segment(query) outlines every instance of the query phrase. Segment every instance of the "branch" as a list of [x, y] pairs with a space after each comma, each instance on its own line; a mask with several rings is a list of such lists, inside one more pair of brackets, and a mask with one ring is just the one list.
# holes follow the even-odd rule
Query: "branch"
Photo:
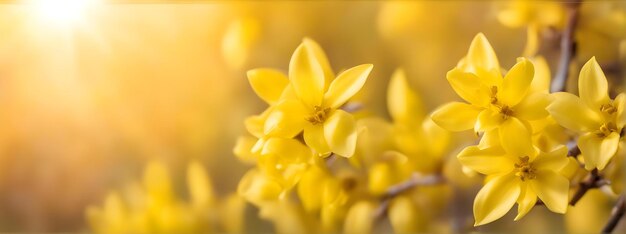
[[581, 181], [579, 184], [578, 190], [575, 193], [569, 203], [571, 206], [575, 206], [578, 202], [586, 193], [588, 191], [591, 189], [598, 188], [605, 185], [609, 184], [608, 180], [603, 179], [601, 175], [599, 174], [597, 169], [593, 169], [590, 173], [585, 180]]
[[609, 220], [605, 226], [602, 231], [602, 233], [612, 233], [621, 219], [624, 215], [626, 208], [625, 200], [625, 196], [621, 194], [612, 210]]
[[419, 186], [428, 186], [441, 184], [446, 181], [444, 177], [439, 174], [435, 174], [422, 177], [419, 173], [414, 173], [410, 178], [402, 182], [397, 184], [390, 187], [385, 194], [381, 196], [382, 201], [380, 205], [374, 214], [375, 219], [379, 219], [383, 217], [387, 213], [391, 199], [403, 193]]
[[578, 20], [579, 8], [581, 1], [575, 1], [566, 3], [567, 13], [566, 25], [561, 36], [561, 50], [560, 59], [557, 72], [553, 80], [551, 87], [551, 92], [560, 92], [565, 91], [568, 77], [569, 73], [569, 66], [573, 56], [574, 56], [575, 52], [574, 31]]

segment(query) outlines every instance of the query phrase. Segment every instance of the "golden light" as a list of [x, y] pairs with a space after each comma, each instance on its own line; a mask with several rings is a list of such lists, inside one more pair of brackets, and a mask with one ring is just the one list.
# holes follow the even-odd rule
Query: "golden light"
[[32, 0], [28, 2], [34, 7], [36, 15], [42, 22], [49, 23], [56, 26], [62, 26], [64, 27], [71, 26], [83, 19], [87, 8], [95, 3], [95, 0]]

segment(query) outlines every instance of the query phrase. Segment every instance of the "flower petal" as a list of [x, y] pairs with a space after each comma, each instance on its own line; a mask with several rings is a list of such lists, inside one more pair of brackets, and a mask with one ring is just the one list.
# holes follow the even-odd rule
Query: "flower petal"
[[387, 91], [387, 105], [389, 113], [395, 122], [405, 124], [414, 123], [416, 118], [420, 119], [424, 117], [424, 108], [422, 102], [416, 92], [412, 90], [406, 78], [405, 72], [401, 69], [397, 69], [392, 76]]
[[267, 103], [271, 105], [277, 102], [281, 96], [282, 93], [289, 83], [289, 80], [286, 75], [279, 71], [274, 69], [265, 69], [254, 69], [247, 72], [248, 80], [252, 88], [257, 95]]
[[324, 136], [332, 152], [344, 157], [349, 157], [353, 156], [356, 146], [357, 134], [356, 123], [353, 116], [342, 110], [335, 110], [324, 123]]
[[524, 217], [535, 205], [537, 201], [537, 196], [533, 189], [531, 188], [529, 183], [522, 182], [521, 185], [521, 192], [519, 197], [517, 201], [518, 205], [518, 213], [514, 220], [517, 221]]
[[324, 96], [324, 105], [333, 108], [338, 108], [346, 102], [360, 90], [364, 84], [367, 78], [373, 67], [373, 65], [369, 64], [365, 64], [356, 66], [345, 71], [338, 75], [335, 79], [330, 85], [327, 92]]
[[314, 125], [310, 124], [305, 124], [303, 135], [306, 144], [314, 150], [315, 150], [318, 155], [327, 155], [330, 151], [328, 144], [324, 136], [324, 129], [323, 125], [319, 124]]
[[531, 180], [530, 181], [533, 190], [544, 203], [548, 209], [554, 212], [563, 214], [567, 211], [568, 202], [569, 180], [563, 176], [551, 170], [538, 170], [536, 173], [536, 178]]
[[505, 104], [510, 106], [514, 106], [518, 104], [525, 96], [529, 89], [534, 75], [534, 67], [532, 63], [527, 59], [521, 58], [508, 72], [503, 79], [502, 90], [499, 94], [499, 98], [501, 102]]
[[595, 133], [591, 132], [583, 135], [579, 137], [578, 141], [578, 145], [585, 161], [585, 167], [587, 170], [591, 170], [597, 167], [598, 170], [603, 170], [610, 160], [615, 154], [617, 150], [619, 143], [619, 134], [614, 132], [605, 137], [598, 137]]
[[589, 107], [593, 109], [600, 108], [601, 105], [607, 103], [609, 99], [608, 94], [608, 85], [607, 80], [601, 68], [593, 56], [581, 69], [578, 82], [579, 92], [580, 99]]
[[544, 57], [538, 56], [532, 59], [534, 65], [535, 71], [533, 79], [531, 83], [530, 92], [541, 92], [548, 93], [549, 91], [551, 79], [550, 69], [548, 64]]
[[465, 72], [458, 68], [456, 68], [449, 71], [446, 76], [449, 83], [456, 93], [462, 98], [468, 102], [478, 106], [485, 106], [489, 104], [490, 99], [489, 95], [491, 91], [485, 86], [481, 84], [480, 78], [473, 74], [468, 72]]
[[305, 117], [308, 113], [306, 108], [302, 104], [302, 103], [296, 100], [286, 100], [277, 104], [272, 112], [268, 116], [264, 125], [264, 134], [268, 136], [277, 137], [292, 138], [301, 132], [306, 122]]
[[567, 157], [568, 149], [563, 144], [552, 151], [547, 153], [541, 153], [533, 162], [533, 164], [537, 170], [543, 170], [541, 169], [559, 171], [562, 169], [569, 163], [569, 159]]
[[552, 96], [546, 93], [540, 92], [536, 92], [525, 96], [520, 103], [513, 107], [513, 111], [516, 117], [526, 120], [535, 120], [547, 117], [549, 114], [546, 108], [552, 101]]
[[625, 114], [626, 106], [626, 93], [620, 93], [615, 99], [613, 103], [617, 109], [616, 120], [617, 118], [616, 125], [618, 129], [624, 127], [625, 124], [626, 126], [626, 112]]
[[486, 109], [482, 111], [481, 111], [475, 124], [474, 129], [475, 132], [480, 132], [489, 131], [499, 126], [504, 120], [499, 112], [494, 111], [490, 109]]
[[474, 126], [481, 109], [470, 105], [465, 103], [456, 102], [452, 102], [442, 106], [437, 109], [432, 113], [431, 117], [436, 124], [447, 130], [452, 131], [461, 131], [470, 129]]
[[595, 111], [586, 106], [578, 97], [570, 93], [560, 92], [556, 93], [552, 93], [554, 101], [547, 107], [548, 111], [559, 124], [568, 129], [583, 132], [593, 131], [599, 128], [602, 120], [601, 116]]
[[305, 38], [304, 37], [303, 42], [313, 53], [315, 57], [319, 63], [323, 71], [325, 79], [325, 83], [326, 87], [325, 88], [330, 84], [335, 77], [335, 75], [325, 53], [319, 44], [313, 40], [309, 38]]
[[502, 146], [506, 152], [514, 156], [531, 156], [535, 155], [535, 151], [533, 147], [531, 137], [530, 131], [518, 118], [510, 117], [501, 124], [499, 133]]
[[320, 106], [323, 99], [325, 81], [324, 72], [312, 49], [308, 48], [307, 43], [302, 43], [295, 51], [291, 59], [289, 66], [289, 77], [290, 83], [298, 97], [305, 103], [310, 106]]
[[470, 45], [466, 59], [468, 64], [476, 70], [480, 69], [486, 71], [499, 73], [500, 67], [497, 56], [494, 51], [486, 37], [481, 32], [475, 36]]
[[496, 147], [482, 150], [477, 147], [479, 146], [469, 146], [462, 150], [457, 156], [457, 157], [463, 166], [467, 166], [473, 170], [486, 175], [499, 174], [511, 172], [514, 168], [515, 162], [508, 157], [504, 156], [504, 152]]
[[521, 191], [519, 181], [512, 173], [496, 177], [490, 180], [478, 193], [475, 198], [473, 207], [475, 220], [476, 220], [474, 226], [483, 225], [494, 221], [505, 215], [512, 207], [518, 199]]

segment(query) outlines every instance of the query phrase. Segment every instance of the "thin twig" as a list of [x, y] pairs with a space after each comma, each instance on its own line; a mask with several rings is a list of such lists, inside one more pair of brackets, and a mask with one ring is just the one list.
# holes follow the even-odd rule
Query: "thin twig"
[[356, 112], [362, 109], [365, 106], [361, 103], [357, 102], [349, 102], [347, 103], [346, 103], [340, 107], [343, 110], [347, 112], [352, 113]]
[[625, 196], [624, 195], [620, 195], [615, 205], [612, 210], [609, 220], [602, 230], [602, 233], [612, 233], [623, 216], [624, 216], [626, 208], [625, 200]]
[[553, 80], [551, 87], [551, 92], [560, 92], [565, 91], [567, 84], [567, 78], [569, 74], [569, 66], [572, 59], [575, 53], [574, 31], [578, 20], [579, 8], [581, 1], [565, 2], [567, 11], [567, 19], [565, 27], [561, 36], [561, 50], [560, 59], [557, 72]]
[[569, 203], [571, 206], [575, 206], [582, 197], [591, 189], [598, 188], [605, 185], [609, 184], [608, 180], [603, 179], [601, 175], [599, 174], [597, 169], [593, 169], [590, 173], [585, 180], [581, 181], [579, 184], [578, 190], [575, 193]]
[[388, 210], [391, 199], [403, 193], [419, 186], [428, 186], [441, 184], [446, 181], [442, 175], [438, 174], [423, 176], [415, 172], [410, 178], [389, 188], [386, 193], [382, 195], [381, 200], [382, 200], [380, 205], [374, 214], [375, 219], [379, 219], [385, 216]]

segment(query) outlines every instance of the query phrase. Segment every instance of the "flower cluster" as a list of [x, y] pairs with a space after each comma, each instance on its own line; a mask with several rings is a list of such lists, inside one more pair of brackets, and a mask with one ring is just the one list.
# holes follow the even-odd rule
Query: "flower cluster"
[[[503, 217], [517, 202], [518, 214], [514, 220], [522, 218], [534, 207], [539, 198], [552, 212], [563, 213], [567, 212], [570, 182], [567, 171], [568, 165], [584, 164], [584, 169], [602, 171], [616, 153], [624, 124], [625, 94], [618, 95], [614, 100], [609, 98], [607, 81], [595, 58], [591, 58], [582, 68], [579, 77], [579, 97], [569, 93], [559, 92], [550, 94], [540, 80], [550, 77], [540, 77], [547, 72], [536, 72], [535, 67], [529, 59], [519, 58], [516, 64], [506, 72], [500, 67], [496, 54], [483, 34], [478, 34], [471, 43], [467, 56], [447, 74], [448, 81], [457, 94], [467, 102], [454, 102], [443, 105], [431, 115], [435, 123], [451, 131], [473, 130], [481, 136], [480, 144], [466, 148], [456, 156], [464, 166], [487, 176], [485, 185], [478, 193], [474, 202], [475, 225], [483, 225]], [[578, 162], [572, 158], [568, 158], [567, 134], [576, 139], [582, 156]], [[575, 131], [570, 133], [556, 125]]]
[[[208, 174], [202, 165], [197, 162], [191, 162], [187, 169], [187, 183], [190, 201], [183, 201], [175, 194], [170, 174], [164, 164], [157, 161], [150, 162], [145, 170], [142, 183], [131, 183], [122, 192], [112, 191], [106, 197], [102, 207], [90, 206], [87, 210], [87, 217], [93, 231], [97, 233], [197, 233], [220, 232], [238, 233], [243, 231], [243, 225], [245, 202], [235, 194], [223, 199], [218, 198], [214, 192]], [[210, 209], [214, 212], [205, 212]]]
[[[403, 70], [399, 69], [392, 76], [388, 90], [388, 106], [393, 122], [381, 118], [364, 115], [356, 120], [349, 111], [354, 111], [351, 106], [345, 104], [363, 85], [373, 65], [360, 65], [346, 70], [335, 77], [333, 72], [320, 46], [310, 39], [305, 39], [295, 51], [290, 62], [288, 78], [279, 71], [268, 69], [256, 69], [248, 72], [248, 78], [253, 89], [270, 107], [260, 115], [246, 119], [246, 126], [251, 136], [240, 137], [234, 151], [241, 160], [256, 164], [240, 181], [238, 192], [248, 201], [259, 207], [261, 217], [274, 222], [277, 231], [290, 233], [315, 231], [334, 232], [341, 230], [350, 233], [363, 233], [371, 230], [375, 222], [387, 212], [393, 228], [398, 232], [415, 232], [428, 230], [430, 225], [423, 210], [442, 210], [449, 186], [435, 186], [443, 183], [444, 160], [451, 145], [451, 135], [431, 121], [424, 112], [419, 96], [411, 89]], [[430, 186], [405, 192], [397, 186], [402, 183]]]

